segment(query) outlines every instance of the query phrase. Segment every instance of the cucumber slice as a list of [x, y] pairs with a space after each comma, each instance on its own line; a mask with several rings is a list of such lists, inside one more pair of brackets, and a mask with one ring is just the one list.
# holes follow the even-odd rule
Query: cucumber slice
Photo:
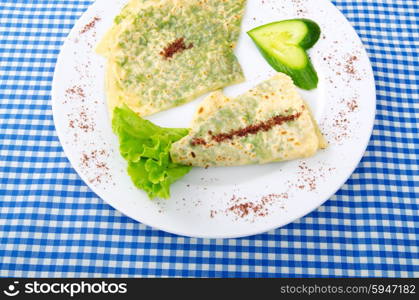
[[291, 19], [267, 24], [250, 30], [248, 34], [256, 44], [261, 53], [267, 61], [276, 71], [284, 73], [290, 76], [298, 87], [306, 90], [310, 90], [316, 88], [318, 83], [318, 76], [311, 62], [306, 50], [312, 47], [318, 41], [321, 32], [320, 28], [314, 21], [306, 19]]

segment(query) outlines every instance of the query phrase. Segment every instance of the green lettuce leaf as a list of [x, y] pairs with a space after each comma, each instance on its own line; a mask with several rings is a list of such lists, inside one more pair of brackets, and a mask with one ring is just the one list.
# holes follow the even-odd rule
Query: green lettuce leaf
[[128, 163], [128, 172], [135, 186], [145, 191], [148, 195], [150, 199], [157, 198], [170, 198], [170, 185], [188, 173], [191, 169], [191, 167], [174, 163], [171, 161], [170, 154], [171, 145], [188, 134], [188, 129], [174, 128], [162, 128], [140, 117], [126, 106], [115, 108], [112, 123], [113, 130], [119, 139], [120, 147], [120, 152], [123, 157]]

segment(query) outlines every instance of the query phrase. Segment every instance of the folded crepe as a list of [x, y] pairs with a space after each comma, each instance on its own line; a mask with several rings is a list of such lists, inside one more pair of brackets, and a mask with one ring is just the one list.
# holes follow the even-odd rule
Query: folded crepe
[[125, 105], [114, 109], [112, 126], [119, 139], [121, 155], [127, 160], [129, 173], [135, 186], [147, 192], [149, 198], [170, 198], [170, 185], [184, 176], [191, 170], [191, 166], [207, 167], [212, 166], [229, 166], [272, 162], [306, 157], [315, 154], [318, 150], [326, 147], [327, 143], [323, 137], [307, 105], [299, 95], [291, 79], [283, 74], [278, 74], [237, 98], [229, 98], [219, 91], [213, 93], [202, 102], [193, 119], [190, 129], [162, 128], [144, 119]]
[[106, 90], [110, 112], [124, 104], [141, 116], [145, 116], [180, 105], [193, 100], [200, 95], [243, 81], [244, 77], [241, 67], [233, 52], [240, 33], [240, 27], [246, 0], [149, 0], [131, 0], [116, 18], [114, 25], [98, 45], [97, 52], [108, 59], [106, 75]]
[[313, 155], [320, 149], [327, 148], [327, 143], [321, 133], [308, 105], [300, 96], [290, 77], [281, 73], [279, 73], [272, 78], [260, 84], [246, 93], [233, 99], [228, 98], [219, 91], [212, 93], [198, 108], [193, 119], [189, 134], [172, 145], [170, 152], [173, 163], [199, 167], [222, 166], [233, 166], [251, 164], [262, 164], [308, 157]]

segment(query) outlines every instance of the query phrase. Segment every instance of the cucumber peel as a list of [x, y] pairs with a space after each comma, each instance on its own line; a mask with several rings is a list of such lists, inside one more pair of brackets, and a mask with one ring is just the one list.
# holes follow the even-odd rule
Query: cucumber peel
[[298, 87], [307, 90], [317, 89], [318, 77], [313, 65], [306, 51], [313, 47], [320, 37], [321, 30], [317, 23], [308, 19], [292, 19], [282, 21], [266, 24], [253, 29], [247, 32], [254, 42], [263, 56], [267, 61], [276, 71], [284, 73], [290, 76]]

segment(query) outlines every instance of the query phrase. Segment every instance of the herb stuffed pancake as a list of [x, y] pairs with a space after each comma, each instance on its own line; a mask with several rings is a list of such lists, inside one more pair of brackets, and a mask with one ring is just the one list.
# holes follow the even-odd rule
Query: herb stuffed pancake
[[146, 191], [150, 198], [170, 198], [170, 186], [189, 172], [192, 166], [202, 167], [217, 166], [231, 166], [249, 164], [258, 164], [302, 158], [313, 155], [320, 149], [325, 148], [327, 144], [321, 133], [307, 105], [299, 95], [290, 77], [280, 73], [269, 80], [265, 81], [246, 93], [236, 98], [229, 98], [220, 91], [212, 92], [199, 106], [193, 118], [190, 129], [162, 128], [142, 118], [126, 106], [116, 107], [113, 113], [113, 129], [119, 138], [121, 155], [128, 161], [128, 172], [135, 186]]
[[251, 164], [262, 164], [272, 162], [283, 161], [313, 156], [318, 150], [326, 147], [327, 143], [321, 134], [317, 124], [312, 115], [308, 106], [298, 93], [290, 77], [279, 73], [272, 78], [260, 84], [246, 93], [234, 99], [230, 99], [219, 92], [212, 93], [200, 106], [195, 114], [189, 134], [172, 145], [170, 153], [173, 161], [180, 164], [202, 167], [217, 166], [233, 166]]
[[97, 51], [108, 59], [106, 86], [109, 108], [112, 112], [114, 107], [126, 105], [141, 116], [148, 115], [186, 103], [201, 95], [244, 80], [243, 72], [233, 52], [240, 32], [240, 27], [246, 0], [176, 0], [146, 1], [132, 0], [115, 20], [115, 24], [98, 46]]

